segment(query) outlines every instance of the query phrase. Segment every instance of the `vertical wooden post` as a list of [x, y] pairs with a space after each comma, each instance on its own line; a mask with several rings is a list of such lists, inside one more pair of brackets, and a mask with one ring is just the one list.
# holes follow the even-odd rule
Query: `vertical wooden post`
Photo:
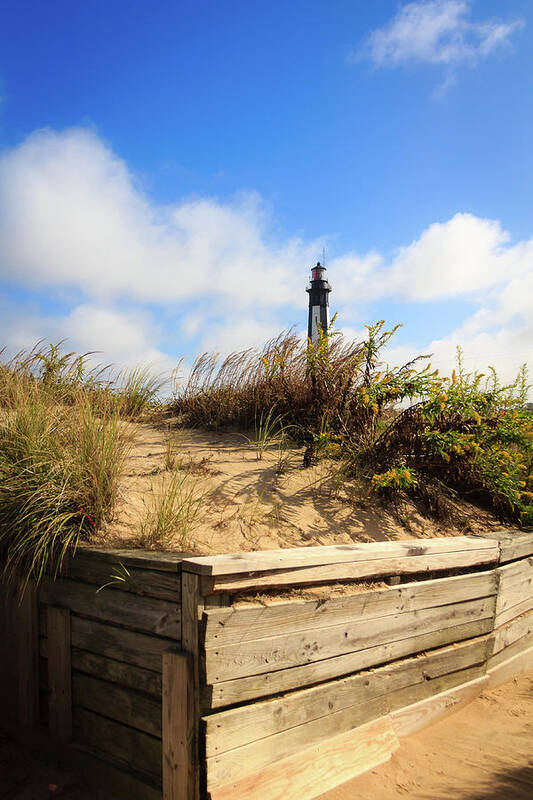
[[68, 743], [72, 737], [72, 696], [71, 655], [71, 625], [69, 609], [53, 606], [47, 606], [48, 665], [49, 705], [49, 726], [51, 736], [61, 743]]
[[182, 648], [187, 653], [189, 666], [189, 675], [188, 684], [189, 688], [187, 704], [188, 709], [189, 747], [189, 752], [187, 800], [199, 800], [199, 733], [200, 711], [199, 688], [199, 621], [200, 605], [199, 577], [195, 574], [182, 571]]
[[30, 580], [23, 589], [23, 582], [19, 583], [13, 606], [11, 634], [16, 655], [15, 662], [17, 685], [17, 708], [16, 715], [18, 726], [24, 729], [34, 728], [39, 722], [39, 663], [38, 612], [36, 591], [34, 582]]
[[163, 800], [189, 800], [189, 767], [191, 756], [191, 743], [193, 736], [190, 699], [191, 689], [191, 679], [190, 658], [186, 653], [175, 650], [164, 651], [162, 658], [162, 710]]

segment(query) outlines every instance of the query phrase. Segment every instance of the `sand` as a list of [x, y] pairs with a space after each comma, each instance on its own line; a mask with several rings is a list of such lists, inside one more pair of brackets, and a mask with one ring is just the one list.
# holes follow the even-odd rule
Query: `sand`
[[464, 709], [419, 733], [401, 740], [401, 745], [389, 762], [321, 796], [320, 800], [430, 800], [531, 800], [533, 796], [533, 674], [531, 672], [496, 689], [487, 691]]
[[[255, 446], [242, 434], [217, 433], [142, 424], [129, 425], [134, 441], [128, 458], [115, 517], [98, 535], [93, 543], [121, 547], [149, 547], [209, 554], [292, 547], [456, 535], [502, 528], [501, 523], [491, 514], [465, 502], [457, 502], [453, 524], [427, 519], [406, 497], [388, 507], [353, 481], [348, 481], [341, 475], [339, 461], [325, 460], [307, 470], [302, 467], [303, 450], [295, 446], [285, 449], [274, 439], [259, 459]], [[168, 485], [176, 469], [182, 481], [182, 493], [194, 496], [195, 517], [187, 531], [178, 528], [160, 535], [151, 534], [146, 520], [154, 501]]]

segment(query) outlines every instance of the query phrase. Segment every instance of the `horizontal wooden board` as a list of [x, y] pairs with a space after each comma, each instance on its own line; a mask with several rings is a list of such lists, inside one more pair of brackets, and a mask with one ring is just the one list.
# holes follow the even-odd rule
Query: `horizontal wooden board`
[[90, 557], [96, 560], [113, 564], [119, 562], [123, 563], [128, 567], [136, 567], [174, 573], [179, 570], [184, 559], [191, 555], [183, 552], [167, 552], [137, 549], [127, 549], [99, 548], [80, 545], [71, 560], [79, 556]]
[[91, 555], [79, 550], [76, 556], [71, 559], [66, 577], [94, 585], [98, 587], [106, 585], [107, 589], [114, 589], [144, 596], [157, 598], [179, 603], [181, 595], [181, 583], [180, 574], [176, 571], [162, 571], [131, 566], [126, 566], [122, 560], [111, 561], [95, 558]]
[[73, 704], [122, 723], [138, 730], [143, 731], [157, 737], [161, 737], [161, 702], [147, 697], [141, 693], [79, 672], [74, 671], [72, 678], [72, 698]]
[[161, 769], [162, 751], [161, 740], [85, 709], [74, 706], [73, 711], [73, 732], [74, 742], [81, 744], [93, 751], [103, 755], [108, 754], [139, 772], [161, 778]]
[[248, 704], [207, 716], [203, 719], [207, 756], [212, 756], [257, 740], [329, 715], [350, 706], [367, 702], [396, 690], [415, 685], [440, 676], [485, 663], [489, 641], [487, 636], [476, 640], [468, 641], [397, 662], [371, 671], [364, 671], [348, 677], [284, 695], [275, 699]]
[[436, 695], [392, 712], [391, 717], [394, 729], [398, 737], [408, 736], [422, 729], [459, 710], [477, 697], [488, 685], [488, 676], [481, 676], [475, 679]]
[[505, 587], [500, 586], [496, 607], [496, 614], [497, 626], [499, 617], [516, 606], [525, 602], [529, 599], [533, 605], [533, 573], [532, 576], [521, 580]]
[[522, 637], [518, 639], [490, 657], [487, 662], [487, 670], [491, 669], [503, 662], [527, 649], [533, 647], [533, 630]]
[[311, 800], [327, 791], [388, 760], [399, 745], [388, 718], [383, 718], [348, 732], [327, 739], [312, 747], [305, 748], [293, 756], [241, 781], [210, 789], [209, 800], [303, 800]]
[[106, 589], [98, 593], [93, 585], [65, 579], [52, 580], [46, 577], [40, 587], [39, 598], [41, 603], [58, 605], [67, 607], [75, 614], [91, 617], [113, 624], [122, 625], [137, 630], [179, 640], [181, 636], [181, 610], [178, 604], [153, 598], [137, 596], [127, 592], [114, 591]]
[[492, 651], [494, 655], [506, 648], [515, 642], [533, 631], [533, 611], [521, 616], [502, 626], [495, 629], [493, 636], [494, 645]]
[[385, 695], [353, 705], [314, 720], [212, 757], [207, 759], [207, 778], [208, 786], [224, 785], [238, 781], [261, 770], [265, 767], [297, 753], [303, 749], [335, 735], [352, 729], [389, 713], [394, 710], [442, 692], [449, 688], [469, 681], [480, 676], [484, 671], [484, 666], [478, 666], [395, 690]]
[[161, 673], [147, 669], [73, 647], [72, 652], [72, 665], [74, 670], [106, 680], [124, 687], [134, 689], [156, 698], [161, 698]]
[[524, 650], [488, 670], [488, 688], [494, 688], [523, 674], [533, 669], [533, 646]]
[[383, 560], [458, 552], [480, 552], [487, 549], [493, 551], [498, 549], [498, 544], [490, 540], [468, 536], [459, 536], [434, 539], [362, 543], [349, 545], [320, 546], [236, 553], [232, 554], [187, 558], [183, 565], [183, 569], [205, 575], [217, 576], [251, 572], [260, 572], [301, 567], [323, 566], [349, 562]]
[[162, 669], [162, 653], [165, 649], [176, 646], [175, 640], [148, 635], [72, 615], [72, 643], [74, 647], [158, 672]]
[[506, 624], [516, 618], [532, 610], [533, 610], [533, 597], [526, 597], [524, 600], [497, 614], [495, 620], [495, 626], [499, 627]]
[[491, 549], [467, 550], [405, 557], [336, 563], [313, 567], [302, 567], [274, 570], [267, 572], [253, 572], [230, 575], [210, 576], [202, 576], [201, 581], [202, 594], [207, 595], [220, 592], [232, 593], [277, 587], [314, 584], [398, 575], [411, 575], [437, 572], [474, 566], [489, 566], [497, 563], [499, 549], [494, 547]]
[[205, 709], [218, 708], [307, 686], [382, 664], [410, 655], [463, 640], [481, 636], [490, 632], [493, 627], [493, 617], [489, 617], [478, 621], [465, 623], [377, 646], [371, 647], [341, 656], [282, 670], [233, 680], [205, 687], [202, 696], [202, 704]]
[[501, 584], [505, 586], [510, 585], [517, 581], [520, 582], [521, 580], [530, 576], [533, 569], [533, 557], [529, 557], [527, 558], [522, 558], [505, 565], [498, 567], [496, 571], [499, 577]]
[[219, 646], [205, 650], [206, 683], [212, 684], [237, 678], [285, 669], [299, 665], [329, 659], [348, 653], [430, 632], [444, 629], [494, 616], [495, 598], [489, 597], [441, 607], [417, 610], [374, 619], [370, 622], [366, 620], [357, 620], [340, 625], [265, 638], [247, 642], [244, 646], [239, 643]]
[[79, 745], [70, 749], [68, 761], [69, 766], [79, 771], [87, 784], [95, 790], [95, 798], [100, 797], [99, 792], [105, 791], [107, 795], [118, 798], [131, 798], [131, 800], [162, 800], [161, 788], [157, 786], [158, 780], [144, 775], [140, 775], [129, 766], [116, 762], [106, 754], [104, 757], [96, 755]]
[[277, 635], [347, 623], [356, 620], [369, 619], [432, 607], [436, 607], [489, 596], [496, 594], [497, 578], [493, 570], [487, 572], [405, 584], [390, 588], [331, 598], [327, 600], [291, 600], [266, 606], [255, 605], [207, 609], [202, 616], [205, 629], [205, 644], [207, 648], [230, 643], [239, 643]]
[[505, 563], [517, 559], [532, 555], [533, 553], [533, 533], [526, 533], [522, 534], [518, 534], [500, 543], [501, 553], [500, 562]]

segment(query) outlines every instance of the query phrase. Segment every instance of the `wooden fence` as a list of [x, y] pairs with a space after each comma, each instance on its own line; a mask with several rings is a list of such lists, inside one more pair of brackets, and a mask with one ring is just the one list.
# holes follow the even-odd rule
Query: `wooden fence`
[[[316, 547], [204, 557], [134, 551], [79, 550], [56, 581], [46, 578], [37, 591], [30, 588], [21, 598], [14, 587], [5, 588], [0, 634], [4, 643], [2, 684], [12, 729], [40, 736], [87, 768], [87, 775], [119, 796], [171, 800], [303, 800], [317, 796], [390, 757], [400, 738], [466, 703], [486, 688], [533, 668], [533, 534], [504, 532], [484, 537], [462, 537], [330, 547]], [[298, 590], [322, 586], [319, 600]], [[347, 586], [344, 592], [327, 589], [333, 583]]]

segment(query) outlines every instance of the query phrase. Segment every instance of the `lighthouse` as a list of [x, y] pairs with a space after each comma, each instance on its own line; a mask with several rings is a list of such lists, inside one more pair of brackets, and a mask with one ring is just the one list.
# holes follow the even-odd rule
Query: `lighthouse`
[[309, 295], [308, 338], [314, 346], [319, 339], [320, 333], [320, 328], [324, 333], [328, 330], [329, 324], [329, 295], [331, 288], [326, 276], [326, 269], [318, 261], [316, 266], [311, 269], [311, 279], [307, 291]]

